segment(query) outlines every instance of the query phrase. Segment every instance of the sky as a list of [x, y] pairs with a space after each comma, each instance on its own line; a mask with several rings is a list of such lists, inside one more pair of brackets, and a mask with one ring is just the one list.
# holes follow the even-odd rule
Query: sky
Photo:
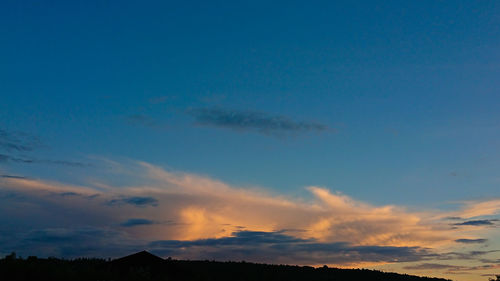
[[264, 262], [321, 266], [361, 267], [462, 280], [485, 280], [500, 272], [500, 94], [500, 2], [491, 1], [140, 1], [1, 1], [0, 12], [0, 255], [10, 254], [68, 257], [116, 257], [145, 249], [164, 257]]

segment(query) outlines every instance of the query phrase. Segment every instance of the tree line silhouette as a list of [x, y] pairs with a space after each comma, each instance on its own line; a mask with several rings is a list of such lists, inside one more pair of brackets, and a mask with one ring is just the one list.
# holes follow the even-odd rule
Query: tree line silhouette
[[240, 262], [193, 261], [185, 260], [163, 259], [144, 251], [120, 259], [108, 260], [97, 258], [79, 258], [75, 259], [41, 258], [31, 256], [25, 259], [16, 257], [14, 253], [0, 260], [0, 279], [7, 281], [36, 280], [73, 280], [77, 281], [90, 280], [126, 280], [191, 281], [207, 281], [211, 280], [226, 281], [249, 281], [260, 280], [265, 281], [269, 280], [276, 281], [352, 281], [366, 280], [381, 281], [443, 281], [447, 279], [414, 276], [405, 274], [389, 273], [374, 270], [360, 269], [346, 269], [332, 268], [325, 266], [318, 268], [306, 266], [275, 265]]

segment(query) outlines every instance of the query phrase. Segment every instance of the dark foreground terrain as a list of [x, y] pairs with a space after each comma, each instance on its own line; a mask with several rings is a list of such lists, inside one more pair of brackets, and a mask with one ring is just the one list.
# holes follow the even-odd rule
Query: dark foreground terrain
[[446, 279], [419, 277], [415, 276], [369, 270], [326, 268], [328, 267], [317, 268], [302, 266], [273, 265], [237, 262], [191, 261], [173, 260], [169, 259], [165, 260], [146, 252], [142, 252], [110, 261], [102, 259], [80, 259], [66, 260], [54, 258], [43, 259], [34, 257], [23, 259], [17, 258], [12, 255], [0, 260], [0, 280], [8, 281], [13, 280], [123, 280], [182, 280], [203, 281], [207, 280], [254, 281], [279, 280], [316, 281], [370, 280], [391, 281], [442, 281]]

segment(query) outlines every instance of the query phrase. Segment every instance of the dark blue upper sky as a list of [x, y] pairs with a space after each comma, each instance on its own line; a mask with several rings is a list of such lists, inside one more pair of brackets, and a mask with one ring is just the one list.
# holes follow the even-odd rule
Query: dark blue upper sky
[[[130, 1], [4, 1], [0, 6], [0, 124], [4, 137], [0, 160], [1, 173], [79, 183], [97, 177], [119, 182], [103, 170], [102, 158], [143, 160], [170, 169], [207, 175], [238, 185], [259, 186], [293, 196], [304, 196], [303, 186], [322, 186], [377, 204], [399, 203], [411, 205], [429, 205], [451, 201], [499, 196], [500, 137], [498, 108], [500, 104], [500, 3], [496, 1], [330, 1], [321, 2], [267, 1], [134, 2]], [[20, 151], [4, 144], [11, 140], [29, 142], [33, 149]]]

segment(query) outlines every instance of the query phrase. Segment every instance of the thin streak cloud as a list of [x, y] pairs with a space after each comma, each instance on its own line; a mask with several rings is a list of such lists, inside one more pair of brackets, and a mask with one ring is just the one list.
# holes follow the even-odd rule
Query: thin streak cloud
[[488, 242], [488, 239], [458, 239], [454, 241], [458, 243], [469, 244], [482, 244]]
[[113, 199], [108, 202], [109, 206], [110, 205], [128, 204], [140, 207], [149, 206], [154, 206], [154, 207], [158, 206], [158, 200], [155, 198], [149, 196], [143, 197], [138, 196], [134, 196], [132, 197], [128, 197], [117, 199]]
[[454, 224], [454, 225], [461, 226], [487, 226], [492, 225], [498, 220], [491, 220], [486, 219], [482, 220], [472, 220], [459, 223]]
[[129, 219], [120, 224], [120, 226], [127, 227], [132, 227], [139, 226], [150, 225], [155, 224], [155, 222], [151, 220], [140, 218], [133, 218]]
[[263, 112], [251, 111], [241, 111], [222, 108], [200, 108], [188, 110], [188, 113], [193, 116], [197, 125], [221, 128], [237, 131], [251, 131], [266, 135], [277, 136], [281, 136], [293, 134], [301, 134], [313, 132], [324, 132], [330, 129], [327, 125], [315, 122], [296, 121], [286, 116], [280, 115], [271, 115]]
[[35, 159], [31, 158], [22, 158], [9, 155], [1, 154], [0, 155], [0, 162], [13, 162], [27, 164], [45, 164], [58, 165], [74, 167], [91, 167], [92, 165], [88, 163], [70, 161], [60, 160]]

